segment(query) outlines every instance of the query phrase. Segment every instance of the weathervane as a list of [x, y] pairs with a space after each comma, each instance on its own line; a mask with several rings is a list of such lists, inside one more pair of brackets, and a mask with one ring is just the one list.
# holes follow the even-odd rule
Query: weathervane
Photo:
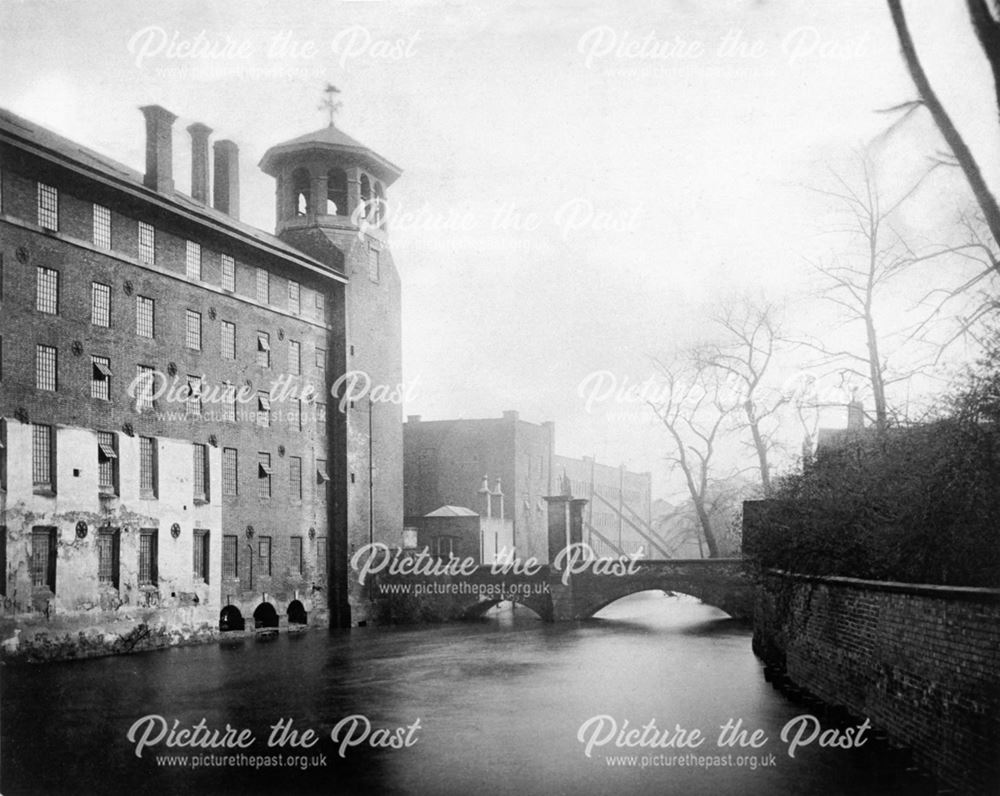
[[329, 117], [329, 126], [334, 127], [334, 115], [341, 107], [342, 103], [336, 98], [340, 93], [339, 89], [329, 82], [324, 90], [326, 97], [320, 104], [319, 109], [328, 111]]

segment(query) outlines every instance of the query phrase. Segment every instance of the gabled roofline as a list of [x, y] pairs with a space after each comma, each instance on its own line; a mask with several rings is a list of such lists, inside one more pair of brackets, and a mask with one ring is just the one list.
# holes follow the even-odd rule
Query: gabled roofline
[[118, 177], [95, 167], [87, 165], [65, 154], [0, 128], [0, 143], [5, 143], [23, 150], [37, 157], [136, 198], [181, 218], [209, 228], [216, 232], [237, 239], [243, 244], [343, 284], [349, 281], [345, 276], [305, 254], [269, 242], [256, 237], [235, 225], [197, 209], [184, 207], [180, 202], [124, 177]]

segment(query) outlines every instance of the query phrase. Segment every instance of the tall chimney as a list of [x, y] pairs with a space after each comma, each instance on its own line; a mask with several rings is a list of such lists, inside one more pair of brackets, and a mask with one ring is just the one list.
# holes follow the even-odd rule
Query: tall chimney
[[172, 175], [172, 125], [177, 116], [158, 105], [150, 105], [139, 108], [146, 118], [146, 169], [144, 180], [146, 186], [160, 192], [171, 192], [174, 186]]
[[238, 146], [231, 140], [222, 140], [214, 142], [214, 207], [235, 219], [239, 219], [239, 189]]
[[864, 410], [863, 405], [855, 396], [848, 405], [848, 418], [847, 429], [856, 431], [864, 428]]
[[486, 517], [492, 517], [492, 496], [488, 486], [488, 479], [487, 475], [484, 475], [481, 487], [478, 491], [479, 494], [485, 502]]
[[492, 495], [499, 497], [499, 517], [502, 521], [505, 515], [504, 510], [504, 495], [501, 486], [501, 480], [498, 476], [496, 483], [496, 487]]
[[208, 140], [212, 130], [201, 122], [197, 122], [186, 127], [192, 139], [192, 155], [191, 166], [192, 170], [191, 185], [191, 197], [203, 204], [208, 204], [209, 198], [209, 173]]

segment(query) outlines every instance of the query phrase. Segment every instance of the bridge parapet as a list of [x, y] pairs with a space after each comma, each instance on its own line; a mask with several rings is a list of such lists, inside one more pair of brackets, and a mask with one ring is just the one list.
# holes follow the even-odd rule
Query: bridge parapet
[[738, 618], [752, 616], [753, 584], [744, 571], [742, 559], [671, 559], [632, 562], [629, 572], [621, 574], [595, 574], [592, 570], [565, 575], [545, 565], [530, 574], [522, 572], [494, 572], [490, 566], [479, 567], [468, 575], [422, 576], [378, 575], [373, 585], [380, 621], [394, 623], [446, 621], [479, 616], [504, 599], [518, 602], [532, 609], [545, 621], [568, 621], [588, 618], [608, 604], [631, 594], [647, 590], [658, 590], [690, 594]]

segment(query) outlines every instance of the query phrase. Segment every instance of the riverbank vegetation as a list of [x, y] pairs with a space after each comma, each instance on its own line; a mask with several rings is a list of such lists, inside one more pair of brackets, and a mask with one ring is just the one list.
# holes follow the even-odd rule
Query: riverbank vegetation
[[864, 429], [831, 450], [821, 452], [800, 473], [780, 478], [770, 499], [757, 505], [744, 535], [744, 553], [759, 566], [813, 574], [966, 586], [1000, 587], [1000, 329], [998, 325], [992, 331], [986, 353], [968, 373], [962, 386], [946, 401], [937, 420], [909, 426]]

